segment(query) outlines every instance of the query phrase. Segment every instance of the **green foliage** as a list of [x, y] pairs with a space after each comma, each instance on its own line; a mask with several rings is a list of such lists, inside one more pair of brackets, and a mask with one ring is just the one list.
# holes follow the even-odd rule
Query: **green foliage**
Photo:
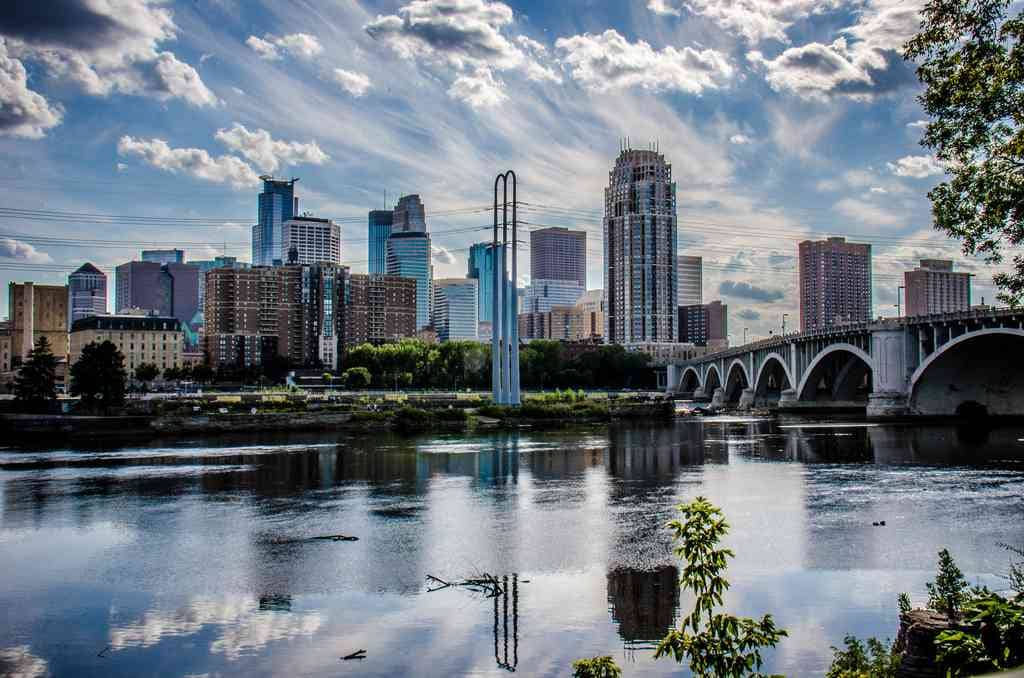
[[191, 372], [191, 376], [194, 381], [202, 384], [209, 383], [215, 378], [215, 370], [207, 363], [199, 364], [192, 368]]
[[354, 390], [360, 390], [368, 388], [371, 383], [371, 373], [364, 367], [354, 367], [346, 370], [341, 374], [342, 381], [346, 388]]
[[942, 549], [938, 554], [938, 569], [935, 582], [930, 582], [925, 585], [929, 595], [928, 605], [929, 608], [955, 618], [968, 595], [968, 583], [947, 549]]
[[685, 561], [680, 585], [695, 596], [694, 610], [683, 619], [681, 628], [670, 631], [658, 646], [654, 657], [673, 656], [679, 663], [686, 661], [694, 675], [721, 678], [739, 678], [757, 674], [763, 663], [760, 649], [775, 646], [788, 633], [777, 628], [771, 616], [766, 614], [761, 620], [742, 618], [714, 611], [723, 605], [724, 594], [730, 585], [723, 575], [727, 567], [727, 560], [735, 556], [729, 548], [716, 548], [729, 529], [720, 509], [714, 506], [703, 497], [697, 497], [694, 501], [678, 506], [684, 520], [674, 520], [667, 524], [678, 544], [674, 553]]
[[23, 405], [33, 409], [45, 407], [46, 402], [56, 400], [56, 375], [57, 359], [53, 354], [48, 339], [44, 336], [40, 336], [27, 358], [22, 364], [16, 375], [13, 388], [15, 399]]
[[1011, 601], [991, 592], [983, 592], [966, 601], [961, 610], [961, 621], [957, 628], [942, 632], [936, 639], [937, 659], [948, 676], [970, 676], [1016, 668], [1024, 665], [1024, 606], [1020, 597]]
[[124, 368], [124, 357], [113, 343], [108, 340], [101, 343], [92, 342], [84, 347], [80, 358], [70, 369], [70, 392], [81, 398], [82, 404], [89, 408], [100, 406], [104, 408], [122, 404], [124, 399], [127, 374]]
[[[1009, 581], [1011, 589], [1019, 596], [1024, 596], [1024, 560], [1015, 562], [1011, 562], [1007, 577]], [[1019, 557], [1024, 558], [1024, 549], [1019, 548], [1004, 544], [999, 544], [1002, 548]]]
[[134, 378], [138, 381], [144, 384], [155, 380], [159, 374], [159, 369], [154, 363], [141, 363], [134, 369]]
[[898, 595], [897, 601], [899, 610], [901, 614], [908, 614], [912, 609], [912, 604], [909, 595], [905, 592], [903, 592]]
[[[1006, 247], [1019, 247], [1024, 239], [1024, 101], [1024, 15], [1007, 16], [1012, 0], [929, 0], [922, 11], [921, 31], [905, 46], [905, 57], [919, 62], [917, 74], [925, 89], [918, 99], [931, 118], [922, 141], [944, 166], [949, 178], [929, 192], [936, 228], [962, 241], [965, 252], [983, 254], [990, 263], [1002, 263]], [[995, 274], [994, 280], [1001, 289], [1000, 300], [1015, 305], [1024, 298], [1024, 254], [1015, 255], [1012, 272]]]
[[573, 671], [572, 678], [621, 678], [622, 674], [621, 670], [617, 665], [611, 656], [600, 656], [589, 659], [582, 659], [574, 661], [572, 665]]
[[433, 426], [433, 417], [431, 412], [423, 409], [405, 406], [399, 409], [394, 416], [394, 423], [396, 429], [404, 433], [410, 433], [428, 430]]
[[900, 663], [900, 655], [894, 652], [890, 644], [884, 644], [875, 638], [869, 638], [865, 644], [851, 634], [844, 638], [844, 649], [831, 647], [834, 654], [833, 661], [826, 674], [826, 678], [894, 678]]

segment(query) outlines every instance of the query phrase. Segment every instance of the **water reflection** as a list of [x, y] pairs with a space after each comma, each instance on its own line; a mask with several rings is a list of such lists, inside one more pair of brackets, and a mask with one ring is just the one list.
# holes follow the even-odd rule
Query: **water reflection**
[[[58, 675], [145, 675], [152, 672], [202, 673], [335, 675], [340, 657], [364, 646], [368, 659], [341, 667], [364, 675], [563, 674], [573, 658], [625, 649], [636, 675], [665, 675], [674, 667], [648, 661], [652, 646], [676, 623], [679, 612], [678, 567], [665, 526], [679, 503], [701, 492], [722, 506], [732, 526], [729, 609], [746, 616], [772, 612], [791, 635], [767, 668], [790, 675], [822, 674], [829, 652], [845, 633], [892, 635], [896, 591], [920, 589], [931, 573], [935, 550], [948, 545], [975, 582], [1006, 569], [998, 541], [1024, 542], [1024, 430], [866, 424], [862, 422], [720, 418], [659, 426], [633, 425], [549, 432], [522, 431], [421, 437], [319, 435], [183, 441], [151, 449], [0, 450], [0, 606], [26, 612], [0, 621], [0, 673], [43, 671]], [[440, 592], [424, 594], [424, 577], [463, 578], [494, 571], [503, 585], [494, 599]], [[317, 541], [325, 533], [359, 536], [356, 542]], [[94, 656], [109, 643], [109, 656]]]

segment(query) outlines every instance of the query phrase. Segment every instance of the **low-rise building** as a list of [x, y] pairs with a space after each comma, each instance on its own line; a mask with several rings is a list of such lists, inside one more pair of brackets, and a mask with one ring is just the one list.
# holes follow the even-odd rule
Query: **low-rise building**
[[124, 366], [130, 377], [134, 375], [134, 370], [143, 363], [153, 364], [162, 371], [168, 368], [180, 368], [183, 364], [184, 336], [180, 320], [172, 317], [148, 316], [105, 315], [88, 317], [74, 322], [70, 335], [69, 365], [73, 365], [81, 356], [83, 348], [91, 343], [112, 342], [124, 356]]

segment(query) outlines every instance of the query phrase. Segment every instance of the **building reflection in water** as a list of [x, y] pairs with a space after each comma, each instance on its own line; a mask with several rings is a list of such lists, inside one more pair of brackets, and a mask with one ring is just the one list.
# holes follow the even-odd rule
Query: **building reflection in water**
[[610, 614], [627, 651], [652, 650], [676, 622], [680, 603], [679, 582], [679, 571], [675, 565], [665, 565], [649, 571], [621, 568], [610, 571], [607, 575], [607, 592]]
[[[518, 574], [504, 575], [501, 581], [501, 591], [493, 597], [493, 631], [494, 655], [497, 666], [510, 672], [515, 672], [518, 666], [518, 611], [519, 607]], [[510, 652], [510, 634], [511, 636], [511, 655]], [[511, 617], [510, 614], [510, 597], [511, 599]]]

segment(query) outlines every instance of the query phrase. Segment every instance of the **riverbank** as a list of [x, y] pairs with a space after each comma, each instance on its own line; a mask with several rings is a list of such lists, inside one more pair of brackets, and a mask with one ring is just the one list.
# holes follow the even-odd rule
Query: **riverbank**
[[150, 413], [107, 415], [50, 414], [0, 414], [0, 434], [11, 440], [35, 444], [82, 439], [144, 439], [183, 436], [270, 432], [342, 431], [357, 432], [390, 431], [406, 434], [439, 431], [469, 431], [479, 428], [532, 428], [553, 429], [575, 425], [609, 423], [616, 420], [670, 421], [675, 415], [673, 402], [667, 398], [627, 400], [573, 398], [560, 400], [539, 398], [528, 400], [518, 408], [466, 401], [435, 404], [431, 407], [416, 407], [394, 400], [352, 403], [300, 404], [286, 402], [257, 404], [241, 401], [193, 401], [155, 404]]

